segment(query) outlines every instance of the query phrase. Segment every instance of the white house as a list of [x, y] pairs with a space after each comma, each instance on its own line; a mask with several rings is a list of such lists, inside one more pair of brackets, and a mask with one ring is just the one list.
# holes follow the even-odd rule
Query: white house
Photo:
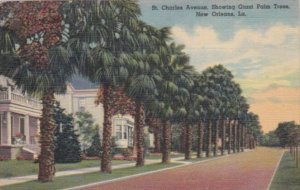
[[38, 153], [39, 149], [37, 140], [39, 133], [39, 118], [41, 114], [41, 109], [42, 107], [39, 100], [33, 98], [22, 94], [18, 89], [14, 88], [13, 83], [7, 78], [0, 76], [0, 85], [6, 89], [0, 92], [0, 157], [7, 159], [14, 159], [21, 154], [25, 157], [32, 157]]
[[[104, 115], [103, 104], [97, 105], [95, 103], [97, 96], [98, 87], [77, 75], [71, 82], [67, 84], [67, 90], [65, 94], [61, 95], [55, 95], [56, 100], [60, 102], [61, 107], [65, 109], [67, 113], [74, 114], [80, 111], [87, 111], [92, 114], [96, 124], [100, 125], [99, 126], [99, 134], [101, 139], [102, 137]], [[133, 137], [134, 119], [129, 115], [116, 115], [113, 117], [112, 128], [112, 135], [116, 137], [116, 144], [121, 148], [125, 148], [133, 146]]]

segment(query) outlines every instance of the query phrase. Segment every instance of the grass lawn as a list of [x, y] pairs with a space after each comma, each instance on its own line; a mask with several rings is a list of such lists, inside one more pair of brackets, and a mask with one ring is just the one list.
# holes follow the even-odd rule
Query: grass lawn
[[[162, 159], [162, 155], [160, 154], [154, 154], [156, 155], [150, 154], [149, 156], [149, 154], [145, 156], [145, 159], [152, 159], [157, 160], [158, 159]], [[177, 154], [171, 154], [170, 157], [173, 158], [182, 157], [185, 155], [183, 153], [179, 153]]]
[[210, 158], [204, 157], [200, 158], [192, 158], [189, 160], [187, 160], [183, 159], [179, 161], [183, 161], [192, 162], [192, 163], [204, 160], [207, 160], [215, 157], [208, 157]]
[[283, 190], [281, 189], [288, 190], [299, 190], [300, 188], [300, 167], [296, 169], [295, 162], [289, 152], [285, 152], [283, 157], [281, 161], [278, 169], [273, 180], [271, 185], [270, 190]]
[[113, 179], [122, 177], [141, 173], [160, 169], [167, 168], [179, 165], [181, 165], [177, 163], [172, 163], [168, 164], [157, 164], [147, 165], [143, 167], [133, 167], [113, 170], [113, 174], [105, 174], [98, 172], [76, 175], [60, 177], [56, 177], [53, 182], [47, 183], [41, 183], [37, 181], [32, 181], [13, 185], [5, 186], [1, 187], [1, 190], [22, 190], [26, 189], [35, 190], [40, 190], [44, 189], [51, 190], [68, 188], [81, 185], [97, 182]]
[[[0, 178], [4, 178], [22, 176], [36, 174], [38, 173], [38, 163], [34, 163], [31, 161], [26, 161], [11, 160], [7, 161], [1, 161], [0, 164]], [[96, 167], [100, 166], [100, 161], [98, 160], [82, 160], [84, 161], [78, 163], [60, 164], [56, 164], [56, 171], [61, 171], [72, 170], [81, 168]], [[116, 165], [130, 163], [132, 162], [130, 161], [113, 160], [113, 165]]]

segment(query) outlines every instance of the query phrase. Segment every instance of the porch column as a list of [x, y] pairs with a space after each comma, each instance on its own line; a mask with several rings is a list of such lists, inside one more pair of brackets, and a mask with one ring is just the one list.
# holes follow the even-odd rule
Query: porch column
[[11, 91], [12, 93], [11, 86], [8, 86], [7, 89], [8, 96], [8, 100], [12, 100], [12, 96]]
[[7, 116], [6, 120], [7, 130], [7, 145], [11, 145], [12, 143], [12, 133], [11, 118], [11, 112], [8, 111], [6, 115]]
[[38, 118], [37, 121], [37, 134], [40, 135], [40, 118]]
[[24, 124], [24, 128], [26, 139], [26, 144], [30, 144], [30, 131], [29, 126], [30, 128], [29, 119], [29, 115], [25, 115]]

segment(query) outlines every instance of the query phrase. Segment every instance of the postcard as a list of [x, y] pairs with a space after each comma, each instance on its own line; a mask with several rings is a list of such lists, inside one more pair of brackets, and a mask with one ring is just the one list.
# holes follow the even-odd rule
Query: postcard
[[18, 190], [63, 189], [156, 190], [242, 190], [269, 190], [300, 189], [299, 147], [300, 137], [300, 33], [299, 0], [110, 0], [28, 1], [0, 0], [0, 189]]

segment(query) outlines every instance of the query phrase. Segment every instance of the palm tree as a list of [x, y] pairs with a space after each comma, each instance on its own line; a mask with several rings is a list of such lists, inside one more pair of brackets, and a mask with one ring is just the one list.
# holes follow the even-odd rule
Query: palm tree
[[[0, 6], [8, 11], [14, 16], [7, 19], [8, 22], [1, 26], [0, 31], [1, 46], [0, 55], [0, 74], [11, 78], [15, 83], [15, 85], [25, 93], [33, 96], [40, 97], [43, 105], [42, 114], [40, 125], [41, 130], [40, 135], [41, 153], [39, 159], [39, 171], [38, 180], [45, 182], [52, 181], [55, 172], [54, 159], [54, 131], [55, 127], [53, 119], [53, 115], [54, 93], [64, 93], [66, 89], [66, 82], [73, 73], [74, 70], [69, 61], [70, 55], [70, 51], [62, 40], [61, 35], [65, 28], [61, 24], [63, 17], [58, 10], [63, 2], [54, 1], [56, 2], [25, 2], [5, 3]], [[43, 10], [52, 12], [51, 15], [44, 14]], [[44, 23], [46, 19], [48, 23]]]
[[197, 129], [197, 158], [201, 158], [204, 144], [204, 131], [206, 122], [207, 114], [208, 114], [206, 109], [207, 105], [208, 99], [203, 92], [203, 86], [205, 82], [202, 77], [200, 73], [199, 75], [196, 76], [195, 85], [196, 93], [202, 97], [203, 99], [196, 105], [196, 109], [197, 109], [199, 113], [199, 117], [196, 120], [198, 128]]
[[246, 135], [247, 133], [250, 139], [250, 140], [249, 144], [251, 149], [256, 147], [256, 143], [261, 136], [262, 135], [261, 126], [259, 120], [259, 116], [251, 112], [250, 112], [248, 113], [247, 113], [245, 126], [246, 130]]
[[[212, 135], [214, 138], [214, 155], [217, 155], [218, 149], [218, 144], [220, 127], [222, 126], [222, 136], [221, 134], [222, 142], [222, 147], [221, 151], [224, 155], [225, 146], [226, 130], [226, 126], [225, 128], [227, 118], [231, 112], [232, 108], [231, 108], [233, 104], [231, 100], [232, 92], [233, 81], [233, 76], [230, 71], [225, 68], [225, 67], [221, 65], [216, 65], [218, 66], [211, 67], [203, 71], [201, 78], [202, 82], [199, 88], [201, 91], [203, 97], [206, 97], [207, 101], [205, 106], [207, 113], [208, 129], [207, 127], [208, 136], [207, 141], [208, 139], [207, 147], [208, 145], [207, 152], [207, 156], [209, 156], [211, 149], [212, 145]], [[229, 135], [229, 140], [231, 139], [231, 135]]]
[[[153, 101], [158, 94], [158, 86], [162, 79], [161, 68], [163, 56], [167, 56], [163, 54], [165, 54], [166, 41], [169, 37], [169, 28], [163, 28], [159, 30], [143, 22], [139, 22], [139, 30], [137, 31], [138, 37], [139, 46], [135, 54], [140, 65], [140, 66], [131, 70], [132, 75], [128, 81], [128, 84], [126, 88], [128, 96], [135, 100], [136, 108], [135, 121], [136, 125], [135, 125], [137, 141], [137, 166], [144, 166], [143, 136], [144, 119], [145, 104]], [[167, 126], [166, 122], [162, 121], [163, 126]], [[154, 113], [151, 114], [158, 118]]]
[[[113, 95], [116, 90], [123, 87], [129, 76], [129, 72], [130, 68], [138, 65], [133, 53], [137, 47], [137, 41], [135, 37], [135, 32], [138, 27], [138, 18], [140, 11], [138, 4], [134, 0], [130, 0], [125, 2], [120, 0], [110, 1], [100, 0], [102, 1], [76, 1], [77, 4], [70, 8], [68, 7], [65, 9], [69, 9], [69, 20], [78, 22], [81, 27], [77, 38], [73, 38], [69, 45], [75, 51], [74, 56], [78, 67], [78, 71], [83, 75], [89, 78], [92, 82], [99, 83], [99, 87], [102, 94], [104, 113], [102, 148], [101, 171], [111, 173], [111, 146], [113, 107]], [[142, 105], [138, 104], [136, 109], [141, 110]], [[139, 119], [136, 123], [140, 122]]]
[[178, 89], [177, 94], [174, 98], [175, 98], [174, 104], [176, 105], [174, 111], [175, 109], [175, 115], [177, 118], [175, 122], [179, 122], [183, 124], [185, 128], [185, 159], [190, 159], [191, 155], [192, 141], [192, 126], [194, 123], [195, 117], [199, 113], [195, 109], [194, 102], [196, 105], [199, 98], [193, 91], [195, 77], [196, 73], [193, 67], [189, 65], [189, 58], [183, 51], [184, 46], [177, 46], [171, 43], [170, 48], [173, 55], [171, 58], [170, 63], [172, 68], [170, 70], [173, 75], [171, 79]]
[[162, 122], [163, 132], [162, 162], [167, 164], [170, 160], [169, 153], [170, 153], [171, 141], [171, 122], [176, 123], [180, 122], [180, 119], [186, 116], [186, 110], [183, 105], [183, 102], [186, 101], [185, 97], [188, 91], [183, 87], [190, 84], [190, 80], [188, 78], [191, 67], [187, 65], [189, 59], [186, 54], [182, 52], [183, 46], [177, 46], [172, 42], [169, 47], [165, 46], [159, 53], [160, 57], [162, 63], [160, 68], [161, 76], [163, 77], [161, 81], [157, 83], [157, 87], [158, 93], [155, 97], [155, 101], [152, 105], [153, 109]]

